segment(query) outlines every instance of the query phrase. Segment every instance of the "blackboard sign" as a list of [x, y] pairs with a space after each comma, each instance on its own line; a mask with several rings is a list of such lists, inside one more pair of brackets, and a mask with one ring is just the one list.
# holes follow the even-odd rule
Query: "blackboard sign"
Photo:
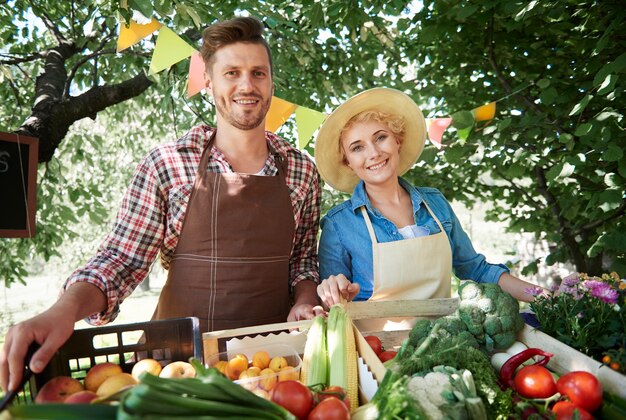
[[36, 183], [37, 169], [38, 139], [13, 133], [0, 132], [0, 237], [31, 237], [35, 236]]

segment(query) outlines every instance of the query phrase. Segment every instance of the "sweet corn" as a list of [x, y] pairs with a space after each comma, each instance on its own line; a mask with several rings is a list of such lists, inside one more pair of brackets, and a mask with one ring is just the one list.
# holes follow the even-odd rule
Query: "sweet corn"
[[333, 305], [330, 310], [328, 319], [327, 334], [328, 356], [331, 368], [329, 374], [329, 386], [339, 386], [345, 389], [350, 400], [351, 411], [355, 411], [358, 406], [358, 379], [357, 356], [352, 321], [342, 305]]
[[328, 364], [329, 364], [327, 351], [326, 328], [326, 322], [323, 316], [316, 316], [313, 321], [307, 335], [307, 339], [304, 352], [300, 375], [302, 383], [308, 386], [312, 385], [321, 384], [328, 385]]

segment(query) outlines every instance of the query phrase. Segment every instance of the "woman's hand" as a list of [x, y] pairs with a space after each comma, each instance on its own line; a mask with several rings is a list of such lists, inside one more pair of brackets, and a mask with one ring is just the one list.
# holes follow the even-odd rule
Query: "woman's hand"
[[358, 293], [360, 289], [359, 285], [351, 282], [342, 274], [337, 274], [329, 277], [321, 282], [317, 287], [317, 292], [324, 305], [329, 308], [334, 304], [344, 301], [351, 301]]

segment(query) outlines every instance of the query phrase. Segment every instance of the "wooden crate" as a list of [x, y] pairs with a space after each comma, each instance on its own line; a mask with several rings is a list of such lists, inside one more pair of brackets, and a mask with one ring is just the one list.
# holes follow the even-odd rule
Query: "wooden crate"
[[[246, 348], [268, 346], [278, 343], [291, 345], [302, 356], [306, 340], [306, 334], [311, 324], [309, 320], [301, 321], [271, 324], [227, 330], [209, 332], [203, 333], [204, 355], [205, 362], [225, 350], [234, 354]], [[368, 402], [375, 392], [385, 373], [384, 368], [371, 348], [367, 343], [356, 327], [354, 327], [355, 343], [359, 357], [359, 387], [360, 405]], [[369, 363], [377, 363], [377, 369], [375, 375], [369, 367]]]
[[[518, 340], [529, 347], [536, 347], [555, 355], [547, 366], [558, 374], [564, 374], [571, 371], [581, 370], [593, 373], [601, 382], [605, 390], [626, 399], [626, 376], [619, 373], [548, 335], [526, 324], [518, 334]], [[356, 302], [347, 304], [347, 308], [353, 319], [394, 317], [403, 316], [413, 316], [419, 318], [435, 318], [453, 313], [458, 304], [458, 299], [440, 299], [386, 302]], [[362, 335], [377, 335], [387, 349], [397, 349], [408, 335], [409, 330], [398, 330], [396, 331], [361, 331]], [[368, 365], [375, 378], [380, 381], [384, 375], [385, 367], [375, 358], [368, 359]]]

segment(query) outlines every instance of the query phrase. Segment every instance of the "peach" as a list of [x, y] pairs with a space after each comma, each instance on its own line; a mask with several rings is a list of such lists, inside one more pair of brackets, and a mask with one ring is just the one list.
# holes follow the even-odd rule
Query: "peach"
[[122, 368], [118, 365], [114, 363], [110, 362], [104, 362], [95, 365], [89, 369], [86, 376], [84, 381], [85, 385], [85, 389], [96, 392], [102, 383], [108, 378], [112, 376], [117, 374], [122, 373]]
[[266, 351], [258, 351], [253, 355], [252, 360], [252, 366], [257, 367], [262, 370], [268, 367], [270, 362], [270, 357], [268, 352]]
[[228, 362], [225, 370], [226, 376], [233, 380], [237, 380], [242, 372], [249, 368], [249, 362], [247, 356], [244, 354], [235, 354]]
[[299, 373], [294, 367], [290, 366], [284, 366], [278, 373], [278, 380], [280, 381], [295, 380], [299, 380], [300, 375]]
[[269, 368], [273, 370], [274, 372], [278, 372], [284, 367], [288, 366], [288, 363], [285, 357], [279, 356], [277, 356], [272, 358], [269, 364]]
[[101, 398], [106, 398], [118, 392], [127, 387], [137, 384], [137, 382], [131, 374], [125, 373], [122, 372], [109, 377], [101, 384], [96, 392], [97, 396]]
[[139, 361], [133, 366], [131, 374], [139, 382], [139, 377], [141, 373], [146, 372], [158, 377], [161, 372], [162, 368], [160, 364], [157, 360], [148, 358], [149, 359], [143, 359]]
[[73, 394], [83, 390], [83, 386], [79, 380], [66, 376], [58, 376], [53, 378], [44, 385], [37, 394], [35, 400], [36, 403], [60, 403], [64, 402], [66, 398]]
[[96, 393], [92, 391], [87, 390], [83, 390], [72, 394], [66, 398], [64, 402], [67, 404], [89, 404], [90, 402], [98, 397]]
[[274, 370], [270, 369], [271, 368], [267, 368], [262, 370], [261, 369], [259, 381], [259, 387], [269, 392], [274, 388], [278, 380], [277, 376]]
[[170, 363], [163, 368], [159, 376], [167, 378], [193, 378], [196, 374], [195, 370], [191, 364], [187, 362], [181, 361], [176, 361]]

